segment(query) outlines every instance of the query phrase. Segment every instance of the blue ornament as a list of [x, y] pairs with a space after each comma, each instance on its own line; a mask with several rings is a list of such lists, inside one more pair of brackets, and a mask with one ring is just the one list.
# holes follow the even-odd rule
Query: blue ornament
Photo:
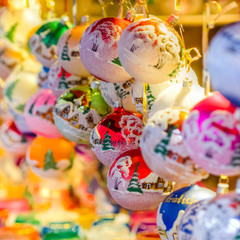
[[219, 91], [223, 95], [231, 102], [238, 107], [240, 107], [240, 86], [239, 82], [240, 76], [240, 34], [239, 36], [240, 28], [240, 22], [236, 22], [228, 25], [219, 31], [212, 40], [209, 47], [207, 55], [206, 63], [211, 78], [211, 82], [213, 89]]
[[193, 185], [191, 186], [182, 188], [174, 192], [167, 197], [160, 205], [158, 209], [157, 222], [158, 229], [160, 236], [162, 240], [177, 240], [177, 229], [180, 222], [184, 214], [186, 209], [193, 204], [205, 199], [211, 198], [215, 196], [214, 192], [208, 189], [200, 187], [197, 185]]

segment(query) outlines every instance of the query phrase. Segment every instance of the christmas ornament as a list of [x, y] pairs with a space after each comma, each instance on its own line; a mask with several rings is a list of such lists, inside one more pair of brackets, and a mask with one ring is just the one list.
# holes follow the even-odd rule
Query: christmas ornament
[[16, 66], [20, 64], [23, 60], [23, 53], [18, 50], [11, 45], [12, 46], [7, 45], [6, 43], [1, 40], [0, 41], [0, 78], [3, 78], [1, 79], [6, 80], [8, 76], [9, 76]]
[[140, 145], [144, 160], [148, 166], [153, 172], [167, 180], [176, 182], [179, 184], [191, 184], [199, 181], [208, 176], [208, 174], [203, 170], [195, 165], [195, 164], [190, 158], [186, 148], [183, 143], [183, 139], [181, 130], [183, 121], [188, 117], [188, 110], [180, 108], [167, 108], [167, 109], [156, 112], [149, 120], [146, 125], [142, 136]]
[[38, 11], [33, 11], [32, 9], [28, 8], [25, 8], [21, 9], [10, 9], [12, 10], [4, 9], [1, 14], [0, 19], [0, 25], [4, 33], [5, 38], [21, 47], [26, 47], [27, 43], [27, 38], [28, 34], [31, 30], [31, 29], [40, 24], [41, 24], [42, 21], [38, 13]]
[[238, 175], [240, 168], [239, 158], [240, 139], [239, 132], [237, 128], [237, 121], [234, 116], [236, 109], [227, 99], [223, 97], [220, 93], [216, 92], [212, 96], [208, 97], [200, 102], [192, 109], [188, 119], [186, 119], [183, 125], [183, 132], [184, 142], [191, 158], [198, 165], [210, 173], [216, 175], [220, 175], [222, 174], [231, 176]]
[[53, 116], [53, 110], [57, 100], [50, 89], [40, 89], [38, 92], [31, 97], [26, 105], [24, 113], [27, 124], [29, 127], [35, 134], [43, 136], [49, 138], [58, 138], [62, 136], [61, 134], [58, 130], [54, 123]]
[[72, 168], [73, 164], [74, 156], [75, 152], [74, 147], [72, 143], [62, 138], [56, 139], [50, 139], [39, 136], [34, 139], [31, 145], [28, 149], [27, 156], [27, 162], [31, 168], [34, 173], [42, 177], [47, 178], [54, 178], [62, 176], [66, 172]]
[[118, 51], [120, 62], [129, 74], [137, 81], [154, 84], [170, 80], [170, 78], [177, 74], [181, 66], [183, 55], [183, 44], [181, 39], [177, 32], [171, 27], [161, 20], [156, 18], [144, 18], [130, 24], [122, 33], [121, 37], [118, 43]]
[[84, 24], [86, 25], [80, 25], [68, 30], [68, 31], [63, 34], [59, 40], [57, 47], [57, 54], [58, 60], [62, 67], [71, 74], [81, 77], [85, 78], [89, 76], [90, 75], [83, 65], [81, 60], [80, 57], [79, 50], [79, 46], [78, 46], [81, 40], [82, 36], [84, 32], [88, 26], [88, 24]]
[[153, 116], [158, 110], [162, 110], [169, 107], [178, 107], [186, 109], [190, 109], [205, 97], [204, 92], [204, 88], [201, 87], [197, 85], [194, 85], [190, 82], [186, 82], [182, 84], [173, 84], [160, 93], [157, 98], [154, 104], [153, 104], [150, 116]]
[[239, 46], [239, 37], [238, 33], [240, 29], [240, 23], [236, 22], [228, 25], [219, 31], [214, 37], [211, 42], [207, 53], [206, 64], [211, 77], [211, 83], [213, 88], [218, 91], [222, 94], [235, 105], [239, 107], [240, 105], [240, 101], [239, 92], [240, 88], [238, 83], [239, 79], [240, 71], [240, 66], [238, 62]]
[[143, 159], [140, 149], [133, 149], [135, 150], [130, 150], [123, 153], [116, 158], [110, 167], [108, 174], [107, 182], [108, 188], [112, 196], [117, 203], [123, 207], [128, 209], [135, 210], [141, 210], [154, 209], [166, 196], [172, 192], [173, 184], [170, 182], [166, 181], [155, 174], [148, 168]]
[[196, 214], [194, 221], [192, 232], [192, 236], [197, 240], [204, 239], [219, 240], [230, 239], [235, 240], [239, 239], [240, 235], [240, 197], [239, 193], [231, 193], [227, 194], [219, 195], [217, 197], [211, 200], [208, 204], [201, 208], [199, 210]]
[[82, 143], [89, 143], [90, 139], [90, 134], [92, 130], [101, 119], [104, 116], [110, 113], [110, 109], [102, 97], [98, 89], [97, 88], [92, 90], [87, 86], [77, 86], [79, 87], [72, 88], [66, 91], [58, 100], [54, 110], [54, 120], [57, 127], [62, 134], [64, 136], [70, 140], [75, 142]]
[[7, 151], [12, 153], [16, 156], [24, 156], [26, 152], [27, 148], [31, 143], [33, 140], [35, 136], [34, 135], [24, 134], [20, 132], [14, 122], [15, 121], [8, 121], [6, 122], [5, 122], [1, 125], [0, 130], [1, 146]]
[[214, 197], [215, 193], [208, 189], [200, 187], [196, 185], [192, 185], [194, 186], [185, 187], [176, 191], [171, 194], [159, 205], [157, 219], [157, 224], [159, 233], [162, 240], [173, 240], [177, 239], [177, 229], [180, 222], [186, 209], [193, 204], [200, 201], [205, 199]]
[[203, 200], [193, 204], [189, 207], [188, 207], [183, 216], [179, 224], [177, 231], [177, 236], [178, 240], [182, 240], [186, 239], [191, 240], [195, 240], [195, 238], [193, 235], [193, 231], [195, 223], [197, 220], [198, 213], [199, 211], [203, 211], [203, 207], [205, 210], [206, 206], [206, 203], [207, 205], [210, 200], [211, 199], [206, 200]]
[[58, 61], [57, 61], [51, 66], [47, 79], [48, 83], [48, 87], [52, 90], [54, 95], [58, 98], [59, 97], [68, 89], [72, 87], [75, 87], [80, 85], [84, 85], [88, 86], [91, 82], [91, 77], [81, 78], [79, 76], [73, 75], [69, 73], [63, 69]]
[[49, 21], [43, 24], [36, 32], [31, 38], [29, 41], [32, 53], [38, 60], [42, 65], [48, 68], [53, 64], [57, 57], [57, 45], [58, 41], [63, 33], [67, 31], [69, 29], [70, 25], [62, 19], [60, 20], [55, 20]]
[[10, 109], [11, 109], [18, 114], [23, 114], [25, 106], [30, 97], [36, 92], [38, 88], [36, 78], [36, 74], [28, 72], [21, 71], [17, 71], [10, 75], [6, 81], [6, 84], [4, 90], [4, 98], [6, 102]]
[[142, 132], [142, 124], [141, 115], [136, 113], [132, 113], [127, 111], [122, 107], [118, 107], [117, 104], [114, 112], [108, 115], [100, 121], [91, 133], [90, 141], [92, 145], [92, 149], [95, 153], [97, 157], [101, 162], [107, 166], [110, 166], [115, 159], [122, 153], [125, 151], [138, 148], [141, 134]]
[[48, 85], [48, 78], [49, 70], [51, 69], [44, 67], [43, 67], [41, 71], [38, 73], [37, 82], [39, 87], [42, 88], [46, 88], [50, 87]]
[[122, 83], [123, 82], [117, 83], [112, 83], [101, 81], [100, 86], [101, 84], [101, 93], [104, 99], [108, 104], [110, 106], [113, 108], [114, 108], [114, 101], [121, 101], [124, 109], [131, 112], [137, 112], [137, 110], [131, 99], [131, 97], [130, 93], [134, 79], [131, 79], [127, 81]]
[[122, 31], [128, 26], [130, 22], [126, 20], [115, 18], [104, 18], [97, 21], [90, 25], [84, 33], [81, 40], [79, 47], [80, 47], [80, 56], [83, 64], [88, 71], [90, 73], [97, 78], [104, 81], [111, 82], [125, 82], [132, 78], [125, 70], [122, 66], [118, 56], [118, 49], [117, 42], [119, 41]]

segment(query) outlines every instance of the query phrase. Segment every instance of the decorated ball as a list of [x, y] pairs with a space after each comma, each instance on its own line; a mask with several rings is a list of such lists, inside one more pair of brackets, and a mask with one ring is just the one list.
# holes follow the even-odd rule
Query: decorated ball
[[62, 19], [60, 20], [52, 20], [44, 23], [29, 40], [30, 47], [33, 54], [42, 65], [48, 68], [52, 65], [57, 58], [57, 45], [58, 41], [63, 33], [65, 33], [70, 27], [70, 25]]
[[4, 90], [4, 98], [9, 108], [11, 109], [18, 114], [22, 114], [23, 116], [25, 106], [30, 97], [36, 92], [37, 92], [38, 88], [37, 81], [36, 82], [37, 77], [36, 74], [29, 72], [18, 71], [10, 75], [6, 81], [6, 84]]
[[37, 79], [38, 86], [41, 88], [49, 88], [48, 83], [48, 77], [49, 71], [50, 69], [45, 67], [44, 66], [38, 74]]
[[87, 78], [90, 75], [83, 65], [81, 59], [80, 60], [79, 46], [82, 36], [89, 24], [84, 24], [86, 25], [82, 25], [74, 27], [63, 34], [59, 40], [58, 44], [57, 45], [57, 56], [58, 60], [63, 68], [71, 74], [81, 77]]
[[173, 84], [160, 93], [154, 103], [151, 110], [150, 115], [151, 116], [157, 112], [158, 110], [162, 110], [169, 107], [178, 107], [188, 109], [190, 109], [199, 102], [203, 99], [205, 98], [204, 90], [205, 89], [198, 85], [194, 85], [190, 83], [186, 83], [185, 85], [179, 83], [177, 84]]
[[213, 240], [223, 240], [228, 239], [235, 240], [239, 239], [240, 235], [240, 195], [235, 193], [231, 193], [227, 194], [219, 195], [213, 199], [209, 202], [198, 211], [194, 220], [191, 237], [194, 237], [194, 240], [210, 239]]
[[89, 144], [90, 142], [90, 134], [92, 130], [101, 119], [110, 112], [110, 108], [104, 100], [98, 90], [93, 91], [90, 87], [86, 86], [77, 86], [79, 87], [72, 88], [66, 91], [58, 100], [55, 106], [54, 111], [54, 120], [57, 127], [64, 137], [70, 140], [78, 143]]
[[200, 181], [209, 175], [202, 169], [197, 166], [191, 159], [183, 142], [182, 131], [182, 125], [185, 119], [188, 117], [189, 111], [181, 108], [167, 108], [167, 109], [156, 112], [148, 121], [146, 126], [145, 126], [141, 140], [140, 146], [143, 157], [148, 166], [153, 172], [167, 180], [176, 182], [179, 184], [184, 184], [188, 185]]
[[125, 70], [119, 60], [118, 53], [118, 48], [117, 43], [119, 40], [123, 30], [131, 23], [126, 20], [115, 18], [103, 18], [91, 24], [86, 30], [83, 35], [79, 46], [80, 50], [80, 56], [83, 64], [87, 71], [98, 79], [109, 82], [125, 82], [132, 78]]
[[142, 156], [140, 149], [133, 149], [125, 152], [121, 154], [116, 158], [112, 164], [109, 169], [107, 181], [107, 185], [111, 195], [116, 202], [123, 207], [132, 210], [143, 210], [152, 209], [156, 208], [161, 201], [168, 195], [172, 192], [173, 187], [172, 183], [160, 177], [151, 171], [147, 166]]
[[196, 164], [213, 175], [219, 175], [223, 174], [231, 176], [239, 175], [240, 165], [240, 139], [238, 127], [238, 121], [234, 115], [236, 108], [224, 97], [220, 93], [216, 92], [211, 96], [206, 98], [193, 107], [189, 116], [185, 121], [183, 125], [183, 132], [184, 142], [191, 158]]
[[140, 137], [142, 133], [142, 118], [140, 114], [128, 112], [123, 107], [115, 108], [114, 112], [108, 115], [100, 121], [91, 133], [90, 141], [92, 145], [92, 148], [96, 155], [99, 160], [100, 161], [107, 166], [110, 166], [115, 159], [122, 153], [129, 150], [133, 149], [137, 149], [139, 146]]
[[1, 125], [0, 129], [0, 133], [1, 145], [5, 150], [12, 153], [17, 156], [24, 156], [28, 147], [31, 143], [33, 140], [35, 136], [32, 134], [23, 134], [17, 127], [14, 122], [15, 121], [9, 121], [5, 122]]
[[112, 83], [101, 81], [100, 86], [101, 84], [101, 93], [104, 99], [108, 104], [110, 106], [113, 108], [114, 108], [114, 102], [117, 101], [121, 101], [123, 106], [125, 110], [132, 112], [137, 112], [136, 106], [133, 104], [130, 93], [134, 82], [134, 79], [131, 79], [125, 82], [113, 83]]
[[72, 168], [75, 152], [73, 143], [70, 142], [62, 138], [57, 139], [51, 139], [38, 136], [34, 140], [28, 149], [27, 154], [27, 163], [31, 168], [33, 172], [41, 177], [46, 178], [54, 178], [61, 177], [65, 173]]
[[183, 44], [181, 39], [177, 32], [171, 27], [161, 20], [156, 18], [144, 18], [130, 24], [122, 33], [121, 37], [118, 43], [118, 51], [120, 62], [129, 74], [137, 81], [154, 84], [170, 80], [170, 78], [176, 75], [181, 67], [183, 54]]
[[67, 89], [81, 85], [90, 85], [92, 79], [90, 78], [92, 77], [86, 77], [80, 78], [79, 76], [73, 75], [69, 73], [62, 67], [58, 61], [56, 61], [51, 67], [49, 73], [47, 77], [48, 87], [51, 89], [53, 93], [57, 98], [61, 96]]
[[195, 203], [205, 199], [212, 198], [216, 195], [214, 192], [208, 189], [200, 187], [196, 185], [191, 186], [182, 188], [172, 193], [159, 205], [157, 217], [157, 224], [160, 237], [163, 240], [174, 240], [178, 239], [177, 234], [178, 226], [184, 214], [186, 209]]
[[198, 202], [193, 204], [189, 207], [188, 207], [183, 216], [178, 226], [177, 235], [177, 239], [180, 240], [186, 240], [184, 239], [192, 240], [196, 240], [195, 236], [193, 234], [193, 229], [196, 227], [194, 226], [197, 220], [197, 215], [198, 217], [200, 210], [201, 212], [204, 211], [206, 208], [206, 206], [211, 199], [206, 199], [208, 200], [202, 200]]
[[5, 81], [12, 72], [16, 66], [20, 64], [23, 60], [23, 54], [17, 49], [12, 46], [7, 45], [6, 43], [0, 40], [0, 78], [4, 79]]
[[53, 110], [57, 100], [50, 89], [40, 89], [38, 92], [31, 97], [26, 105], [24, 113], [26, 121], [26, 122], [29, 127], [35, 134], [49, 138], [58, 138], [62, 136], [61, 134], [55, 125], [53, 117]]
[[240, 100], [239, 93], [240, 89], [239, 82], [240, 73], [239, 54], [239, 47], [240, 41], [239, 36], [240, 26], [240, 22], [236, 22], [226, 26], [217, 33], [212, 40], [209, 47], [207, 54], [206, 62], [208, 70], [210, 74], [211, 80], [211, 84], [214, 89], [218, 91], [222, 94], [235, 105], [239, 107], [240, 105]]

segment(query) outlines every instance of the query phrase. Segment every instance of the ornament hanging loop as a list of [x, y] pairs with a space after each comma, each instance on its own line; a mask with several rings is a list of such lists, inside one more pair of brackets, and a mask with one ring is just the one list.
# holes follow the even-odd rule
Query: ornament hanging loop
[[[190, 70], [190, 69], [192, 62], [199, 60], [201, 57], [201, 55], [198, 49], [196, 48], [192, 48], [185, 50], [184, 57], [184, 67], [185, 67], [187, 74]], [[194, 52], [195, 54], [195, 56], [191, 56], [193, 55], [190, 53]]]

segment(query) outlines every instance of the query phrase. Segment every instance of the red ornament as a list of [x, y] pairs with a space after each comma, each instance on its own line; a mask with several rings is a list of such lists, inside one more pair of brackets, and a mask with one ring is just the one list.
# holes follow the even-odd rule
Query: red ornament
[[163, 201], [166, 196], [172, 192], [173, 185], [172, 183], [161, 178], [151, 171], [147, 166], [143, 159], [140, 149], [133, 149], [125, 152], [119, 156], [118, 156], [109, 169], [107, 181], [108, 188], [112, 196], [117, 203], [123, 207], [128, 209], [135, 210], [142, 210], [153, 209], [157, 207], [161, 201]]
[[91, 133], [91, 140], [92, 148], [95, 153], [97, 157], [101, 162], [107, 166], [110, 166], [113, 161], [122, 153], [128, 150], [137, 149], [139, 145], [140, 137], [142, 133], [142, 118], [141, 114], [128, 112], [122, 107], [116, 107], [114, 112], [110, 114], [101, 120], [93, 130]]

